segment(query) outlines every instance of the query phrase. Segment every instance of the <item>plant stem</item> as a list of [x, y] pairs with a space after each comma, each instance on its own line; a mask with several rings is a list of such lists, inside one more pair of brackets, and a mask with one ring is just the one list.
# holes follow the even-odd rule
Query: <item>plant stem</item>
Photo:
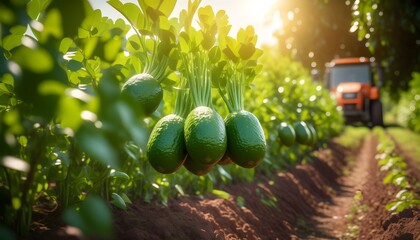
[[48, 127], [45, 126], [42, 130], [42, 132], [39, 137], [35, 132], [33, 137], [35, 142], [33, 148], [30, 155], [30, 165], [31, 167], [27, 175], [26, 181], [24, 183], [22, 190], [21, 203], [21, 207], [18, 211], [17, 216], [17, 223], [19, 227], [20, 234], [26, 234], [29, 230], [29, 226], [31, 222], [32, 216], [32, 206], [33, 204], [32, 199], [34, 192], [30, 193], [34, 182], [38, 164], [40, 163], [42, 159], [45, 154], [45, 150], [47, 135], [47, 131]]

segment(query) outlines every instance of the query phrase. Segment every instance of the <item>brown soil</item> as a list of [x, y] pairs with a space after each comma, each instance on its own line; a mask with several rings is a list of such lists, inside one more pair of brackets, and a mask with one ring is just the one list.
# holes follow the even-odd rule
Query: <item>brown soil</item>
[[330, 202], [322, 201], [318, 204], [318, 210], [319, 214], [314, 216], [312, 219], [315, 223], [313, 236], [307, 236], [311, 238], [318, 238], [322, 237], [340, 239], [350, 235], [348, 227], [351, 222], [351, 218], [349, 217], [353, 206], [357, 203], [353, 200], [357, 191], [362, 191], [365, 182], [369, 174], [369, 165], [374, 158], [376, 146], [376, 141], [372, 137], [368, 137], [364, 141], [356, 155], [357, 156], [347, 158], [348, 163], [349, 163], [339, 180], [339, 188], [334, 194]]
[[[370, 173], [364, 185], [363, 198], [364, 196], [363, 203], [368, 206], [368, 211], [362, 215], [363, 219], [360, 224], [361, 226], [359, 235], [359, 239], [392, 239], [409, 240], [411, 239], [420, 240], [420, 206], [408, 209], [400, 213], [392, 213], [386, 210], [384, 206], [393, 200], [400, 189], [390, 184], [384, 185], [383, 180], [387, 173], [379, 171], [376, 161], [371, 161], [369, 168]], [[420, 181], [420, 180], [414, 176], [419, 176], [418, 169], [408, 167], [408, 174], [412, 181]], [[398, 150], [401, 157], [402, 155], [409, 165], [413, 162], [410, 156]], [[420, 193], [420, 188], [413, 188], [412, 190]]]
[[[330, 150], [319, 151], [313, 159], [313, 164], [298, 165], [286, 172], [269, 177], [261, 176], [253, 183], [243, 183], [227, 186], [224, 190], [232, 196], [228, 199], [222, 199], [209, 195], [205, 199], [186, 197], [169, 200], [169, 207], [153, 204], [136, 203], [127, 213], [117, 211], [116, 231], [119, 239], [254, 239], [298, 239], [299, 230], [316, 211], [316, 206], [320, 199], [327, 199], [331, 197], [327, 192], [331, 186], [337, 186], [337, 180], [340, 174], [340, 170], [345, 164], [344, 157], [348, 152], [343, 148], [335, 144], [330, 144]], [[235, 203], [239, 196], [245, 199], [245, 206], [241, 207]], [[272, 207], [270, 204], [270, 196], [275, 197], [271, 199]], [[268, 200], [264, 204], [263, 200]]]
[[[168, 207], [154, 203], [150, 204], [138, 201], [131, 205], [127, 212], [115, 209], [115, 234], [117, 239], [336, 239], [358, 236], [349, 234], [349, 226], [360, 224], [358, 239], [420, 239], [420, 208], [409, 209], [399, 214], [391, 214], [383, 208], [393, 197], [398, 190], [390, 185], [382, 185], [383, 173], [379, 171], [374, 156], [377, 142], [375, 138], [368, 136], [358, 151], [352, 152], [333, 142], [329, 144], [327, 149], [316, 151], [310, 163], [298, 165], [284, 172], [268, 176], [257, 176], [253, 183], [239, 183], [227, 186], [222, 190], [229, 193], [231, 197], [227, 199], [222, 199], [210, 194], [204, 197], [179, 197], [168, 200]], [[347, 217], [351, 212], [354, 204], [353, 198], [357, 190], [362, 192], [363, 198], [360, 204], [367, 205], [366, 210], [359, 213], [355, 219], [349, 221]], [[62, 229], [34, 235], [33, 239], [44, 239], [51, 236], [58, 237], [58, 232], [63, 233]], [[245, 199], [244, 206], [237, 204], [239, 199]]]

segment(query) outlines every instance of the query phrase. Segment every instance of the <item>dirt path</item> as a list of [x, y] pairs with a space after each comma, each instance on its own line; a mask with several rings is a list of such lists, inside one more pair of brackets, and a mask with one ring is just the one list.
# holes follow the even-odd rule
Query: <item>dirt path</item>
[[[384, 186], [383, 181], [386, 173], [379, 170], [375, 156], [377, 140], [373, 135], [369, 135], [365, 139], [358, 153], [353, 160], [355, 165], [350, 170], [350, 174], [341, 176], [338, 180], [339, 184], [329, 199], [322, 199], [317, 206], [316, 213], [312, 218], [312, 228], [306, 231], [307, 235], [303, 235], [305, 239], [381, 239], [420, 240], [420, 208], [418, 207], [408, 209], [400, 213], [391, 213], [385, 209], [385, 205], [394, 200], [395, 196], [400, 189], [390, 184]], [[416, 179], [418, 172], [410, 177]], [[356, 193], [359, 198], [356, 202], [355, 198]]]
[[350, 174], [346, 174], [338, 180], [339, 186], [336, 192], [329, 201], [323, 201], [318, 204], [318, 214], [312, 218], [315, 224], [314, 229], [315, 229], [314, 236], [307, 236], [310, 238], [322, 239], [323, 238], [329, 239], [333, 238], [340, 239], [344, 237], [348, 232], [349, 221], [347, 216], [351, 213], [354, 202], [354, 197], [357, 191], [362, 191], [364, 185], [370, 170], [369, 165], [374, 159], [377, 142], [375, 138], [369, 135], [364, 141], [357, 155], [349, 159], [350, 163], [354, 163], [354, 166], [350, 166]]

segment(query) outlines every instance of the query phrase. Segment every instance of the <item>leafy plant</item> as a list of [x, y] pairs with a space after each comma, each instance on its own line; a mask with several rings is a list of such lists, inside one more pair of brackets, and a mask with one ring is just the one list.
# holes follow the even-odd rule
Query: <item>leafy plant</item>
[[[377, 148], [378, 153], [377, 153], [376, 157], [378, 160], [378, 164], [380, 167], [381, 171], [385, 171], [388, 173], [383, 180], [383, 184], [392, 184], [396, 186], [401, 190], [396, 194], [395, 199], [386, 205], [386, 210], [400, 212], [406, 209], [420, 204], [420, 197], [416, 193], [411, 190], [412, 188], [408, 178], [406, 170], [407, 166], [403, 158], [402, 158], [395, 153], [395, 146], [391, 139], [385, 135], [383, 130], [376, 129], [376, 134], [381, 138], [381, 144]], [[412, 181], [416, 181], [415, 179]]]
[[131, 59], [134, 63], [140, 60], [143, 67], [141, 71], [134, 65], [136, 74], [126, 81], [122, 87], [122, 93], [133, 102], [133, 106], [138, 106], [140, 113], [147, 116], [153, 113], [159, 105], [163, 97], [163, 90], [160, 84], [163, 82], [170, 73], [167, 69], [170, 64], [171, 59], [171, 55], [175, 46], [176, 29], [170, 21], [169, 18], [176, 4], [176, 0], [164, 1], [138, 1], [139, 7], [133, 3], [123, 3], [117, 0], [111, 0], [107, 2], [123, 15], [130, 24], [136, 34], [128, 39], [130, 46], [128, 49], [132, 55]]
[[[256, 46], [257, 37], [251, 26], [240, 30], [234, 38], [229, 36], [230, 27], [225, 11], [214, 13], [210, 5], [199, 9], [200, 1], [190, 1], [187, 9], [180, 12], [178, 18], [169, 19], [176, 1], [140, 1], [136, 4], [110, 0], [109, 4], [122, 13], [125, 19], [112, 20], [102, 15], [101, 10], [93, 10], [87, 0], [62, 1], [30, 0], [21, 5], [19, 1], [8, 1], [1, 4], [0, 61], [0, 198], [1, 232], [7, 234], [10, 228], [20, 236], [28, 235], [33, 219], [33, 212], [38, 210], [41, 199], [63, 216], [66, 222], [79, 228], [87, 235], [100, 238], [111, 233], [110, 205], [123, 210], [128, 209], [132, 199], [141, 198], [146, 202], [159, 201], [166, 205], [170, 196], [195, 194], [200, 195], [211, 192], [222, 197], [228, 197], [221, 190], [224, 184], [239, 181], [253, 181], [256, 172], [272, 172], [294, 164], [309, 156], [313, 149], [297, 145], [279, 149], [277, 131], [280, 121], [292, 122], [302, 120], [310, 122], [316, 126], [319, 139], [316, 145], [320, 146], [341, 130], [342, 120], [327, 92], [321, 86], [309, 81], [308, 71], [288, 58], [270, 54], [264, 56]], [[206, 169], [197, 176], [186, 169], [182, 155], [170, 170], [164, 172], [156, 163], [167, 157], [153, 157], [146, 145], [166, 118], [161, 117], [172, 113], [185, 118], [191, 109], [187, 99], [193, 102], [195, 107], [205, 107], [207, 112], [212, 112], [222, 133], [225, 127], [222, 116], [227, 117], [229, 109], [238, 112], [246, 108], [260, 123], [267, 149], [263, 157], [257, 156], [258, 168], [244, 169], [236, 164], [218, 165], [225, 152], [224, 145], [210, 162], [212, 169]], [[138, 82], [151, 86], [144, 94], [155, 93], [149, 108], [128, 96], [139, 93], [143, 97], [143, 92], [127, 90], [133, 86], [139, 91]], [[96, 210], [102, 217], [101, 221], [91, 222]], [[220, 88], [228, 103], [228, 108], [220, 94], [211, 89]], [[199, 28], [192, 27], [197, 12]], [[269, 205], [277, 201], [264, 195]], [[189, 148], [189, 158], [197, 158]], [[194, 150], [201, 154], [203, 147], [199, 146]], [[131, 29], [135, 35], [127, 36]], [[261, 68], [260, 58], [266, 67]]]
[[244, 93], [263, 66], [257, 64], [257, 60], [262, 54], [261, 49], [256, 48], [257, 37], [252, 26], [249, 26], [245, 29], [240, 29], [237, 34], [237, 39], [222, 35], [219, 39], [226, 37], [221, 41], [226, 43], [221, 48], [227, 61], [220, 64], [225, 67], [223, 75], [215, 79], [215, 84], [218, 88], [220, 94], [228, 108], [229, 112], [225, 119], [228, 141], [226, 157], [239, 166], [246, 168], [253, 168], [259, 165], [263, 161], [266, 150], [266, 144], [264, 132], [258, 119], [250, 112], [245, 110], [244, 101]]

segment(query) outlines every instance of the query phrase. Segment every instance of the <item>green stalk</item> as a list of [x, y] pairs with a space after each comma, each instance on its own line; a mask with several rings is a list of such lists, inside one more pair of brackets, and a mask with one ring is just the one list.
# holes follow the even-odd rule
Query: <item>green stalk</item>
[[27, 175], [26, 181], [23, 184], [21, 199], [21, 207], [17, 213], [17, 223], [20, 236], [28, 233], [32, 219], [32, 211], [34, 191], [32, 191], [34, 182], [35, 182], [37, 170], [35, 166], [37, 166], [42, 160], [45, 153], [45, 149], [47, 138], [47, 134], [46, 132], [48, 128], [45, 126], [42, 133], [38, 136], [35, 132], [33, 136], [35, 140], [34, 147], [30, 151], [30, 156], [29, 158], [31, 167]]
[[228, 108], [229, 112], [236, 112], [240, 111], [244, 109], [243, 97], [245, 84], [245, 74], [244, 70], [238, 71], [233, 63], [230, 63], [229, 69], [227, 69], [228, 80], [226, 86], [226, 94], [219, 86], [218, 90]]
[[175, 106], [174, 113], [179, 116], [186, 118], [191, 108], [191, 102], [189, 98], [189, 91], [187, 88], [187, 83], [188, 85], [187, 79], [183, 76], [181, 76], [179, 87], [180, 88], [176, 88], [177, 94], [175, 102]]
[[[141, 47], [145, 50], [146, 57], [146, 61], [144, 64], [143, 73], [147, 73], [151, 74], [154, 78], [158, 80], [159, 84], [163, 80], [167, 65], [167, 59], [168, 58], [164, 57], [163, 61], [159, 62], [157, 59], [157, 55], [159, 39], [156, 35], [150, 37], [153, 41], [153, 49], [151, 53], [151, 60], [149, 60], [149, 54], [146, 43], [146, 37], [141, 35], [138, 29], [132, 21], [128, 21], [131, 27], [135, 32], [136, 35], [138, 36]], [[149, 19], [146, 17], [147, 13], [146, 14], [146, 9], [142, 8], [141, 3], [140, 6], [141, 10], [144, 16], [144, 23], [143, 28], [147, 28], [148, 25], [150, 25]], [[159, 33], [159, 28], [155, 25], [152, 30], [155, 33]], [[128, 20], [129, 19], [123, 12], [119, 12]]]
[[220, 87], [218, 87], [218, 91], [220, 96], [221, 96], [227, 107], [229, 112], [233, 112], [234, 111], [231, 103], [227, 97], [226, 97], [224, 92], [223, 91]]
[[211, 106], [211, 86], [209, 83], [209, 79], [207, 67], [205, 61], [206, 60], [201, 58], [203, 58], [203, 52], [199, 52], [196, 54], [189, 53], [187, 56], [183, 56], [183, 60], [185, 64], [185, 73], [188, 80], [189, 87], [192, 100], [195, 107], [202, 106]]

